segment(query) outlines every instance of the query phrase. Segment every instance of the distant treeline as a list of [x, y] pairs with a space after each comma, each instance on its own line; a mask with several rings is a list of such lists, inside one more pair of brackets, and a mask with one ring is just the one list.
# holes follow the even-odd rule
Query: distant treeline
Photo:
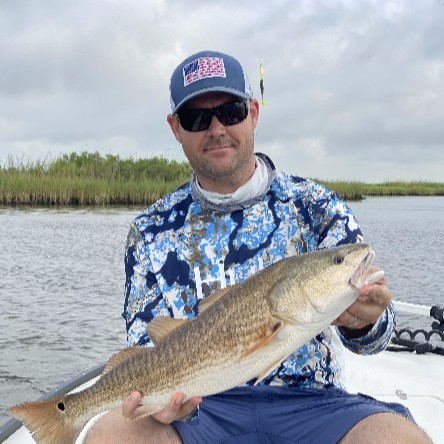
[[[0, 205], [149, 205], [178, 186], [188, 181], [191, 175], [191, 166], [186, 162], [178, 162], [159, 157], [143, 159], [123, 159], [118, 156], [108, 154], [104, 156], [98, 153], [82, 152], [62, 155], [54, 160], [27, 162], [10, 158], [5, 165], [0, 165]], [[421, 196], [444, 195], [444, 183], [424, 182], [387, 182], [379, 184], [370, 184], [359, 182], [333, 181], [319, 181], [336, 191], [348, 200], [362, 199], [366, 196], [399, 196], [416, 195]]]

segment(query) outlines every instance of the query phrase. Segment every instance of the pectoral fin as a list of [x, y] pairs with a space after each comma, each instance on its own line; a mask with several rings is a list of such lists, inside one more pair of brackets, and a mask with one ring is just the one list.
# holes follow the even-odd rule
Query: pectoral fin
[[153, 406], [143, 405], [139, 407], [138, 407], [135, 414], [131, 415], [129, 418], [132, 420], [137, 420], [146, 417], [151, 416], [157, 413], [162, 410], [162, 408], [157, 406]]
[[279, 321], [271, 326], [268, 333], [258, 341], [251, 347], [244, 352], [240, 357], [242, 359], [256, 351], [268, 345], [274, 338], [278, 338], [278, 334], [283, 330], [283, 324]]

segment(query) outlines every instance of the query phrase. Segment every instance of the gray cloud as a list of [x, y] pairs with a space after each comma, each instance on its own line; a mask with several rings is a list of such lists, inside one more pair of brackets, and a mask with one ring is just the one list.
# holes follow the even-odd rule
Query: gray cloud
[[147, 156], [157, 154], [183, 159], [180, 148], [170, 133], [165, 118], [169, 110], [168, 86], [170, 73], [182, 58], [205, 47], [231, 53], [241, 60], [250, 76], [254, 91], [258, 95], [259, 62], [264, 62], [266, 105], [261, 110], [261, 118], [256, 137], [257, 149], [271, 154], [279, 167], [305, 175], [329, 178], [375, 181], [389, 179], [427, 179], [444, 181], [444, 28], [444, 6], [439, 0], [334, 0], [259, 2], [253, 0], [217, 2], [163, 0], [146, 2], [88, 1], [67, 2], [49, 1], [5, 1], [0, 4], [0, 58], [4, 69], [0, 70], [0, 161], [9, 155], [42, 157], [46, 155], [82, 149], [128, 155]]

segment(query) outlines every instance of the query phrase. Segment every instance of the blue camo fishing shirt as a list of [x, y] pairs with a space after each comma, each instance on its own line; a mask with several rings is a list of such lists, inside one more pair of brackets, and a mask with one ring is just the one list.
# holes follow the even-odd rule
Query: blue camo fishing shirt
[[[263, 197], [242, 210], [226, 212], [207, 209], [193, 199], [191, 181], [159, 200], [133, 221], [128, 235], [125, 258], [126, 277], [124, 311], [129, 346], [153, 345], [146, 331], [148, 323], [157, 316], [190, 319], [197, 315], [200, 300], [230, 285], [243, 281], [249, 276], [279, 260], [289, 256], [362, 241], [361, 231], [351, 211], [336, 193], [315, 182], [276, 171], [268, 158], [273, 169], [274, 179]], [[367, 334], [357, 339], [347, 339], [340, 330], [330, 326], [289, 357], [261, 383], [315, 387], [335, 386], [342, 389], [340, 357], [340, 341], [349, 349], [360, 354], [372, 354], [383, 350], [387, 345], [394, 328], [395, 318], [393, 307], [389, 306], [381, 318]]]

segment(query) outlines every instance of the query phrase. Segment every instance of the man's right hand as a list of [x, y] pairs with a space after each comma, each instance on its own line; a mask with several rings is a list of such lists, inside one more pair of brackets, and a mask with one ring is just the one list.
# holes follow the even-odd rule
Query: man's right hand
[[[202, 401], [202, 397], [193, 397], [184, 402], [186, 396], [182, 393], [175, 393], [172, 397], [167, 407], [161, 411], [153, 415], [152, 417], [162, 424], [170, 424], [175, 421], [186, 417], [192, 414], [195, 409]], [[136, 418], [138, 415], [137, 409], [141, 406], [141, 401], [142, 395], [138, 392], [134, 392], [122, 403], [122, 415], [128, 418]]]

